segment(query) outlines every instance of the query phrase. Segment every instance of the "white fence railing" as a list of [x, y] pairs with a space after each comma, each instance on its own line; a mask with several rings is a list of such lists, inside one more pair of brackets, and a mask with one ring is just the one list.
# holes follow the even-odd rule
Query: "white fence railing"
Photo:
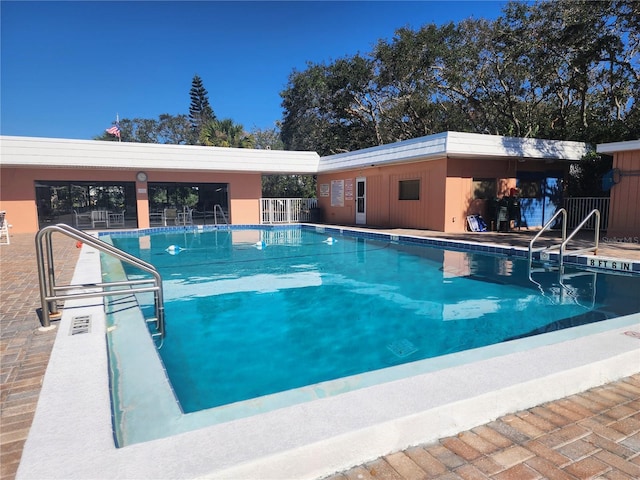
[[260, 205], [260, 216], [262, 224], [293, 223], [306, 222], [315, 220], [312, 215], [312, 210], [317, 208], [317, 198], [262, 198]]
[[[564, 207], [568, 214], [567, 221], [567, 228], [572, 231], [593, 209], [598, 209], [601, 215], [600, 226], [600, 230], [607, 230], [608, 224], [609, 209], [610, 199], [606, 197], [577, 197], [573, 198], [564, 198]], [[595, 229], [595, 218], [592, 217], [583, 228], [589, 230]]]

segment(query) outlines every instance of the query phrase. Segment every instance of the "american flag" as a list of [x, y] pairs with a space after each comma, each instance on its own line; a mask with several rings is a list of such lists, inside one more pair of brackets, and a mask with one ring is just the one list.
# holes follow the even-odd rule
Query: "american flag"
[[120, 129], [119, 124], [117, 121], [116, 124], [106, 130], [106, 132], [119, 138], [120, 138]]

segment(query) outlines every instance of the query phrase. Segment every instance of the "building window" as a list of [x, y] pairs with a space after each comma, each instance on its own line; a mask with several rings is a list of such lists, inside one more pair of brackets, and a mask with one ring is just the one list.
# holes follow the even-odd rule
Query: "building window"
[[541, 186], [541, 182], [538, 180], [526, 181], [528, 180], [520, 180], [518, 183], [518, 188], [521, 198], [542, 198]]
[[420, 182], [419, 178], [414, 180], [405, 180], [399, 181], [399, 200], [420, 200]]
[[487, 178], [474, 178], [472, 184], [473, 198], [478, 199], [484, 199], [486, 200], [496, 197], [497, 185], [495, 177], [491, 179]]

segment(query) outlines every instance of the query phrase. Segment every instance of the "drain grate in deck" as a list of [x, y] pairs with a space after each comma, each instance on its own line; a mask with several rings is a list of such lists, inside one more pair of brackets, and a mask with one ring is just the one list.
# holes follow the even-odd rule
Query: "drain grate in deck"
[[90, 332], [91, 320], [91, 315], [84, 315], [82, 316], [77, 316], [72, 318], [71, 328], [70, 331], [70, 335], [74, 335], [88, 333]]

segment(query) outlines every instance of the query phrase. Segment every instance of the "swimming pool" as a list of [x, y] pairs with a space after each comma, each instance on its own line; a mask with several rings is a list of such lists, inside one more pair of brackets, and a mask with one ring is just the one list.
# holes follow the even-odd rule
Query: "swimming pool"
[[[640, 312], [630, 315], [413, 362], [187, 414], [181, 410], [136, 302], [122, 298], [99, 302], [88, 299], [66, 300], [34, 418], [24, 449], [17, 478], [22, 480], [45, 478], [73, 479], [92, 478], [98, 472], [105, 478], [173, 479], [178, 478], [317, 479], [393, 452], [458, 434], [505, 415], [557, 400], [636, 373], [640, 358]], [[407, 231], [397, 235], [369, 230], [326, 227], [326, 236], [347, 235], [448, 248], [444, 260], [449, 275], [465, 271], [466, 265], [452, 261], [463, 250], [487, 251], [504, 257], [527, 258], [526, 250], [491, 243], [458, 242], [444, 238], [426, 238]], [[98, 252], [84, 245], [71, 283], [80, 285], [95, 284], [110, 275], [124, 275], [121, 264], [100, 259]], [[640, 274], [640, 262], [629, 259], [578, 254], [567, 262], [619, 267]], [[137, 238], [142, 251], [149, 250], [150, 234], [159, 229], [111, 233], [106, 237], [127, 236]], [[74, 318], [90, 317], [89, 327], [83, 334], [73, 335]], [[612, 282], [609, 293], [615, 295], [618, 284]], [[615, 274], [621, 284], [629, 278]]]
[[[640, 311], [640, 302], [631, 292], [638, 291], [640, 278], [569, 269], [560, 277], [557, 271], [541, 271], [529, 278], [528, 262], [518, 255], [500, 256], [433, 248], [403, 242], [390, 236], [339, 235], [300, 227], [219, 231], [166, 231], [150, 236], [112, 237], [115, 245], [156, 265], [164, 278], [167, 336], [159, 353], [183, 413], [209, 411], [219, 421], [253, 413], [257, 404], [266, 409], [347, 391], [399, 377], [424, 360], [536, 334], [597, 321]], [[123, 439], [133, 434], [134, 428], [127, 427]]]

